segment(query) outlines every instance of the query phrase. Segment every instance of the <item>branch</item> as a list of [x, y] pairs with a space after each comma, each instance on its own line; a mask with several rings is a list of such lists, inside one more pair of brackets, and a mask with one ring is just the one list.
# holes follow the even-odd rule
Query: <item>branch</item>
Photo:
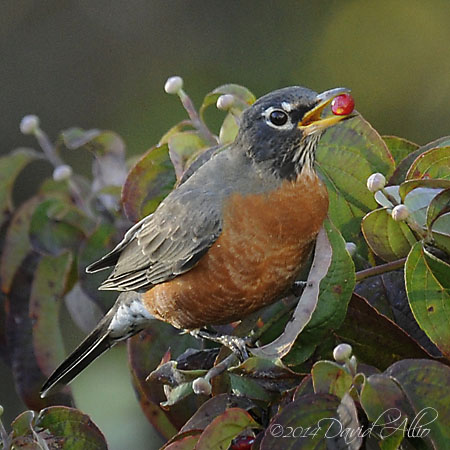
[[358, 282], [364, 279], [398, 269], [404, 266], [406, 261], [406, 257], [401, 259], [384, 264], [366, 269], [356, 272], [356, 281]]

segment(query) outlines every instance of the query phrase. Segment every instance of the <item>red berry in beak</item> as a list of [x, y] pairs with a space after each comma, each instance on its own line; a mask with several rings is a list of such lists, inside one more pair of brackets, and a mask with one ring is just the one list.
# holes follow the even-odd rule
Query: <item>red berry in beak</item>
[[348, 115], [353, 111], [355, 103], [351, 95], [349, 94], [343, 94], [334, 98], [331, 104], [331, 108], [332, 112], [336, 115]]

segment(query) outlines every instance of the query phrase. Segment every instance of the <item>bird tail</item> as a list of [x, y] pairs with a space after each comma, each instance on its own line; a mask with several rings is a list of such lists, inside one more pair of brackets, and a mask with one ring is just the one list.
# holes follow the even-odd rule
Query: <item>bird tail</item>
[[46, 397], [49, 392], [60, 386], [68, 384], [98, 357], [118, 342], [127, 338], [139, 332], [147, 326], [154, 317], [146, 311], [141, 301], [140, 295], [134, 292], [125, 292], [120, 294], [115, 304], [94, 329], [68, 357], [57, 367], [44, 384], [41, 389], [40, 394], [42, 398]]
[[67, 385], [89, 365], [98, 357], [114, 345], [117, 341], [111, 338], [108, 328], [111, 318], [105, 317], [96, 327], [81, 343], [55, 370], [50, 376], [41, 388], [40, 394], [42, 398], [46, 397], [50, 391], [52, 391], [59, 386]]

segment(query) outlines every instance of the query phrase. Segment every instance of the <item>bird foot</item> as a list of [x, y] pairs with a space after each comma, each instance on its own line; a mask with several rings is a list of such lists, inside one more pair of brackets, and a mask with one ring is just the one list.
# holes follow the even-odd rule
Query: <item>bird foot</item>
[[247, 348], [247, 339], [235, 336], [227, 335], [223, 335], [203, 329], [196, 329], [189, 331], [191, 335], [195, 337], [209, 340], [220, 344], [225, 346], [231, 350], [238, 358], [242, 362], [246, 360], [249, 356]]

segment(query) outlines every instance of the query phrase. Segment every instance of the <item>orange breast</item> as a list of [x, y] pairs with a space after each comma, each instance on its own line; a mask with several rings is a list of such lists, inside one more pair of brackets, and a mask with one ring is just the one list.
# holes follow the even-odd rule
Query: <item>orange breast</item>
[[279, 190], [264, 194], [243, 196], [239, 194], [232, 195], [225, 206], [222, 234], [194, 268], [170, 281], [156, 286], [144, 295], [144, 302], [148, 310], [157, 317], [179, 328], [186, 329], [198, 328], [208, 324], [222, 324], [241, 319], [251, 312], [277, 300], [292, 284], [309, 254], [313, 242], [327, 213], [328, 205], [327, 191], [318, 178], [302, 176], [294, 183], [285, 181]]

